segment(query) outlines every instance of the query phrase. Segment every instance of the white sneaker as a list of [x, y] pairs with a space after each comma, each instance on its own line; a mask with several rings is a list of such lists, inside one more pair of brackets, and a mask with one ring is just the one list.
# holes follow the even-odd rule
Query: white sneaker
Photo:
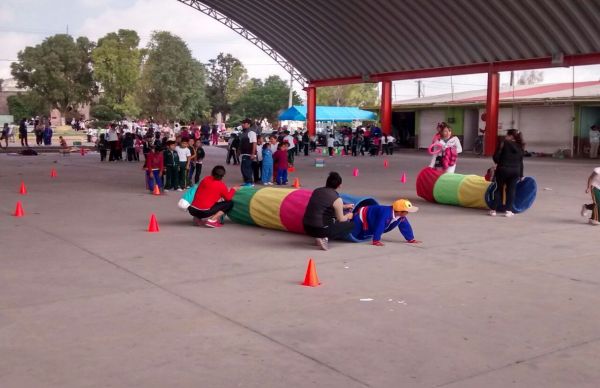
[[590, 217], [592, 212], [589, 208], [588, 210], [585, 204], [583, 204], [581, 209], [581, 213], [580, 213], [582, 217]]
[[596, 226], [600, 225], [600, 221], [597, 221], [593, 219], [590, 219], [589, 222], [592, 225]]
[[490, 210], [489, 212], [489, 216], [495, 217], [497, 214], [498, 213], [494, 210]]
[[509, 217], [509, 218], [514, 216], [514, 213], [511, 211], [506, 211], [505, 213], [505, 217]]
[[316, 238], [316, 243], [322, 250], [327, 251], [328, 249], [328, 238]]
[[184, 191], [180, 188], [179, 187], [176, 191], [180, 192]]
[[169, 192], [171, 190], [167, 189], [162, 190], [165, 192]]

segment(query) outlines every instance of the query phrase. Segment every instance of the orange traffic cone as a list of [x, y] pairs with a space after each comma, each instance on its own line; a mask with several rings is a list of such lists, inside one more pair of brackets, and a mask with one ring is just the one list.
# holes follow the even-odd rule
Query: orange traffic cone
[[148, 228], [148, 232], [154, 233], [159, 232], [159, 226], [156, 218], [154, 214], [151, 214], [151, 216]]
[[50, 174], [51, 179], [52, 178], [56, 178], [57, 177], [57, 173], [55, 169], [53, 167]]
[[384, 160], [384, 168], [388, 168], [389, 166], [388, 160]]
[[161, 195], [161, 192], [158, 184], [154, 184], [153, 195]]
[[403, 173], [401, 177], [401, 183], [404, 183], [402, 184], [406, 183], [407, 179], [406, 177], [406, 173]]
[[359, 175], [359, 170], [358, 168], [354, 168], [353, 172], [353, 176], [356, 177], [360, 176]]
[[23, 181], [22, 180], [19, 192], [19, 194], [23, 195], [27, 194], [27, 190], [25, 185]]
[[295, 168], [293, 165], [289, 167], [288, 170], [289, 173], [293, 173], [295, 172]]
[[301, 187], [300, 186], [299, 178], [295, 178], [293, 183], [292, 187], [297, 188]]
[[24, 215], [24, 211], [22, 206], [21, 201], [18, 201], [16, 205], [15, 214], [14, 212], [13, 216], [18, 217], [23, 217]]
[[313, 259], [309, 259], [309, 261], [306, 273], [304, 282], [302, 284], [303, 286], [316, 287], [320, 285], [315, 266]]

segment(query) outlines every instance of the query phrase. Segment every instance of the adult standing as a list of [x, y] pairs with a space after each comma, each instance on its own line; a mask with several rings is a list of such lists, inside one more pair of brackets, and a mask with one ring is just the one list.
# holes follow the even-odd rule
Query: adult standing
[[302, 135], [302, 145], [304, 152], [304, 156], [308, 156], [309, 154], [309, 146], [310, 140], [307, 129], [305, 130]]
[[0, 139], [0, 148], [1, 146], [1, 141], [4, 140], [5, 142], [5, 147], [8, 148], [8, 140], [9, 136], [10, 128], [8, 123], [4, 123], [1, 134]]
[[257, 137], [256, 133], [249, 130], [253, 122], [247, 118], [242, 121], [242, 132], [240, 135], [240, 154], [241, 158], [240, 162], [242, 175], [244, 182], [244, 186], [253, 186], [253, 175], [252, 162], [256, 159]]
[[21, 146], [28, 147], [29, 147], [28, 142], [27, 135], [28, 137], [27, 130], [27, 122], [26, 118], [22, 118], [19, 125], [19, 137], [21, 141]]
[[328, 239], [344, 238], [353, 230], [354, 224], [352, 211], [344, 215], [344, 210], [352, 210], [353, 204], [344, 205], [337, 191], [342, 183], [342, 177], [336, 172], [330, 172], [325, 187], [318, 188], [314, 190], [309, 200], [303, 219], [303, 225], [306, 233], [310, 236], [315, 238], [318, 246], [323, 250], [328, 250]]
[[107, 139], [109, 143], [109, 162], [115, 161], [117, 159], [117, 155], [118, 135], [117, 131], [116, 126], [115, 124], [111, 124], [107, 134]]
[[499, 146], [494, 154], [493, 159], [497, 166], [495, 173], [496, 189], [494, 193], [492, 210], [488, 213], [492, 216], [496, 216], [498, 211], [502, 206], [502, 201], [503, 193], [506, 192], [506, 201], [504, 208], [506, 209], [505, 216], [510, 217], [514, 216], [513, 209], [517, 183], [523, 178], [523, 162], [524, 146], [521, 134], [517, 129], [511, 129], [507, 131], [505, 139]]
[[596, 159], [598, 155], [598, 151], [600, 143], [600, 128], [596, 125], [592, 125], [589, 132], [590, 152], [590, 158], [595, 159]]

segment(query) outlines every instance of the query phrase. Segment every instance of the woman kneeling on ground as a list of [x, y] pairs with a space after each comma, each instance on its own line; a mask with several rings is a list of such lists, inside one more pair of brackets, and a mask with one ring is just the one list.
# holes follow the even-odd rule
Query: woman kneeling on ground
[[345, 210], [352, 210], [353, 204], [344, 205], [342, 200], [336, 190], [342, 185], [342, 177], [336, 172], [331, 172], [327, 179], [325, 187], [318, 188], [312, 193], [303, 218], [303, 223], [305, 231], [309, 236], [316, 238], [317, 245], [323, 250], [328, 250], [328, 239], [339, 239], [343, 238], [353, 231], [354, 224], [352, 221], [353, 215], [351, 211], [347, 214], [343, 214]]
[[226, 173], [226, 169], [222, 166], [218, 165], [213, 168], [210, 176], [205, 177], [200, 183], [191, 204], [188, 209], [189, 213], [194, 217], [194, 224], [198, 226], [203, 225], [212, 228], [217, 228], [223, 226], [221, 219], [226, 214], [232, 209], [233, 205], [232, 199], [237, 189], [233, 187], [229, 190], [222, 180]]

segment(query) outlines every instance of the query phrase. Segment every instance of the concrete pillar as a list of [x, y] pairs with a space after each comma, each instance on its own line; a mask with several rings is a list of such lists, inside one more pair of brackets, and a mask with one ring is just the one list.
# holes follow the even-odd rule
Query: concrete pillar
[[498, 72], [494, 71], [490, 71], [488, 74], [488, 83], [486, 107], [486, 115], [485, 120], [486, 124], [485, 129], [485, 142], [484, 151], [486, 156], [492, 156], [496, 149], [498, 133], [499, 107], [499, 86], [500, 76]]
[[387, 135], [391, 135], [392, 127], [391, 123], [392, 119], [392, 81], [383, 81], [381, 91], [381, 103], [380, 112], [381, 128], [383, 133]]

